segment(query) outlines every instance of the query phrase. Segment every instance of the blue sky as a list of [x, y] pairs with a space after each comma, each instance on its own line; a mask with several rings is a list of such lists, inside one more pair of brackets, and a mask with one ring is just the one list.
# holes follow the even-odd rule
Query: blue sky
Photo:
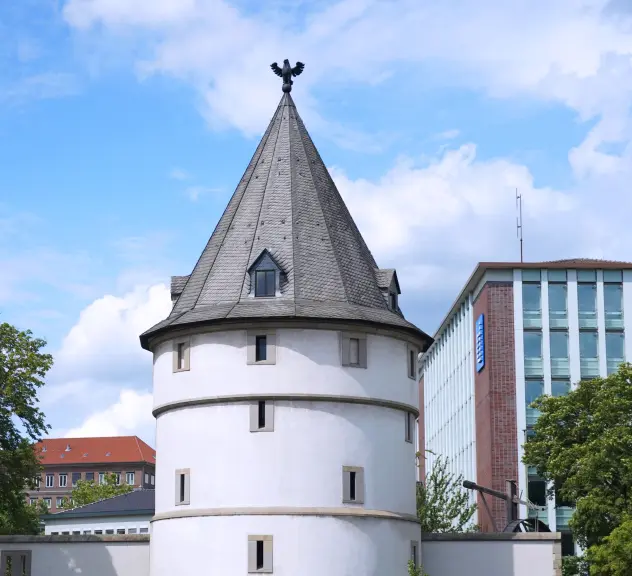
[[402, 304], [407, 317], [431, 334], [478, 260], [517, 259], [514, 194], [517, 186], [524, 197], [526, 257], [533, 260], [583, 256], [630, 260], [629, 195], [632, 85], [630, 14], [624, 3], [601, 0], [510, 3], [452, 0], [438, 4], [415, 0], [309, 0], [260, 4], [223, 0], [30, 0], [0, 5], [0, 317], [47, 339], [57, 361], [41, 399], [55, 435], [138, 433], [151, 442], [151, 358], [137, 345], [137, 335], [168, 311], [168, 275], [189, 273], [223, 210], [280, 98], [280, 84], [268, 65], [286, 57], [307, 63], [293, 93], [301, 114], [380, 266], [397, 267], [403, 291]]

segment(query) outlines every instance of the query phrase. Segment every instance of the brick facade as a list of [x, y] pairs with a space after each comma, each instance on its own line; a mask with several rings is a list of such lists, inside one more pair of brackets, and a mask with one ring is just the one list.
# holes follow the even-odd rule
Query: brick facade
[[[515, 365], [515, 349], [513, 305], [513, 287], [511, 283], [487, 282], [474, 303], [473, 328], [474, 332], [476, 319], [483, 313], [485, 320], [485, 366], [475, 377], [475, 409], [477, 456], [477, 483], [504, 492], [506, 480], [518, 480], [517, 415]], [[494, 518], [497, 530], [502, 531], [507, 523], [505, 502], [497, 498], [486, 496], [486, 500]], [[495, 531], [480, 494], [478, 498], [479, 523], [483, 532]]]

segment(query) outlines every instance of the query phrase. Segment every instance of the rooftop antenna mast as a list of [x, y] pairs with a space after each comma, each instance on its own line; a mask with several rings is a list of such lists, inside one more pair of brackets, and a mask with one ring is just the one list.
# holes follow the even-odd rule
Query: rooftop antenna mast
[[516, 187], [516, 198], [517, 218], [517, 222], [516, 226], [517, 232], [517, 236], [519, 240], [520, 248], [520, 262], [523, 263], [523, 232], [522, 209], [522, 195], [518, 193], [518, 189]]

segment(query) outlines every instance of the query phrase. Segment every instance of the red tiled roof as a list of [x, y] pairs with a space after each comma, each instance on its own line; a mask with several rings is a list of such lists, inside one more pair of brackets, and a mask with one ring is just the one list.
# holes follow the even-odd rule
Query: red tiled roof
[[136, 436], [118, 436], [116, 437], [63, 438], [48, 438], [36, 443], [35, 447], [41, 457], [41, 464], [48, 465], [78, 464], [89, 463], [93, 464], [100, 463], [148, 462], [155, 465], [155, 450]]

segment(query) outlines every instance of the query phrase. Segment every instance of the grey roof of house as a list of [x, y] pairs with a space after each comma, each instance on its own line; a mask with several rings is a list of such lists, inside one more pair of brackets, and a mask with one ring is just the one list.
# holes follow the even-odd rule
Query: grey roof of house
[[[169, 316], [141, 335], [141, 345], [149, 350], [149, 338], [165, 331], [197, 323], [215, 324], [247, 319], [309, 319], [348, 321], [384, 325], [405, 330], [428, 346], [433, 340], [397, 312], [390, 310], [382, 290], [395, 271], [380, 270], [352, 218], [301, 119], [290, 94], [284, 94], [271, 121], [244, 174], [191, 274], [187, 277], [174, 277], [171, 292], [176, 295], [181, 291]], [[281, 287], [281, 297], [267, 299], [250, 297], [250, 276], [248, 270], [266, 248], [285, 274]]]
[[85, 517], [110, 516], [139, 515], [153, 515], [155, 510], [155, 490], [151, 489], [139, 489], [131, 492], [89, 504], [65, 511], [46, 515], [45, 520], [66, 519]]

